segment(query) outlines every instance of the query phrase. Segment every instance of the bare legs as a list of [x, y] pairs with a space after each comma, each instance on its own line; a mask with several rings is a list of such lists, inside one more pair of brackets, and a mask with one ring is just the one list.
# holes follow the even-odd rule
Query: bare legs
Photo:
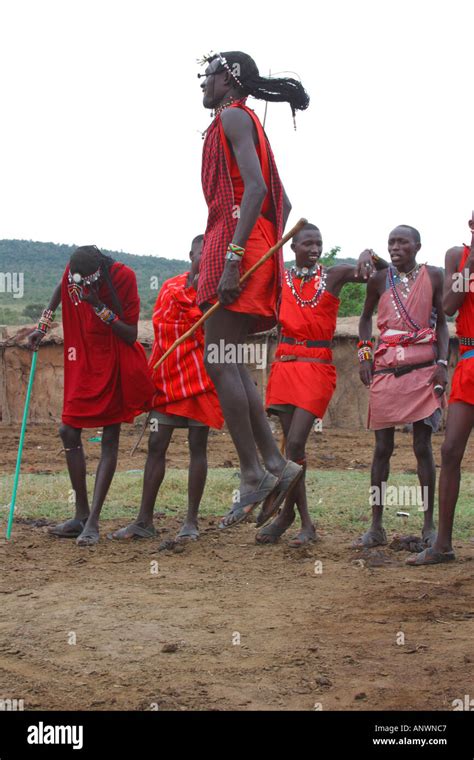
[[[289, 544], [297, 548], [315, 539], [315, 530], [308, 509], [305, 482], [305, 476], [303, 476], [286, 500], [280, 513], [270, 524], [261, 529], [257, 535], [257, 542], [262, 543], [274, 543], [288, 528], [294, 522], [296, 504], [301, 520], [301, 531]], [[306, 473], [305, 446], [315, 420], [315, 416], [306, 410], [297, 408], [290, 412], [280, 412], [279, 417], [286, 440], [286, 453], [288, 458], [302, 465]]]
[[226, 309], [221, 309], [206, 321], [206, 347], [205, 362], [208, 373], [216, 387], [226, 423], [239, 457], [241, 476], [240, 492], [242, 496], [255, 490], [263, 479], [265, 473], [258, 456], [257, 445], [262, 456], [266, 469], [276, 475], [280, 474], [285, 464], [285, 460], [280, 453], [271, 432], [260, 397], [245, 367], [236, 363], [214, 363], [210, 358], [209, 347], [213, 345], [235, 347], [245, 342], [252, 318], [248, 315], [233, 312]]
[[[174, 426], [160, 424], [157, 431], [150, 432], [148, 447], [148, 453], [144, 472], [142, 496], [140, 509], [135, 521], [130, 525], [114, 533], [112, 538], [121, 539], [130, 539], [136, 537], [150, 537], [154, 534], [153, 521], [153, 515], [157, 496], [165, 475], [166, 463], [166, 455], [174, 430]], [[199, 536], [197, 515], [207, 476], [207, 443], [209, 428], [204, 426], [189, 426], [188, 437], [190, 452], [190, 460], [188, 480], [188, 507], [185, 521], [178, 535], [179, 538], [195, 538]]]
[[442, 463], [439, 484], [439, 524], [438, 533], [433, 546], [434, 550], [440, 552], [452, 551], [452, 534], [455, 509], [459, 492], [461, 476], [461, 464], [469, 437], [474, 425], [474, 406], [463, 402], [456, 402], [449, 405], [444, 443], [442, 447]]
[[101, 457], [97, 469], [91, 511], [89, 507], [86, 480], [86, 467], [84, 453], [81, 441], [81, 429], [74, 428], [66, 424], [62, 424], [59, 431], [66, 453], [67, 465], [71, 482], [75, 495], [75, 514], [74, 518], [52, 528], [50, 532], [61, 537], [74, 537], [79, 536], [78, 541], [79, 545], [90, 545], [98, 542], [99, 536], [99, 516], [116, 469], [120, 431], [120, 424], [104, 426], [101, 445]]
[[[372, 521], [371, 528], [352, 545], [356, 548], [384, 545], [387, 541], [383, 525], [383, 496], [390, 472], [390, 461], [394, 448], [394, 427], [375, 431], [375, 448], [371, 471], [371, 489]], [[435, 530], [433, 520], [433, 514], [436, 474], [431, 442], [432, 429], [422, 421], [416, 421], [413, 426], [413, 446], [417, 464], [418, 479], [422, 489], [424, 505], [424, 522], [422, 536], [429, 543], [434, 540]]]

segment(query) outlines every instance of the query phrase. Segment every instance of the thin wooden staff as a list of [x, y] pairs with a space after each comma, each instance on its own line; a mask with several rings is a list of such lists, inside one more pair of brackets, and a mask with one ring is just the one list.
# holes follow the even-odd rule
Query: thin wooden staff
[[[239, 285], [241, 285], [278, 250], [299, 232], [303, 226], [308, 223], [306, 219], [301, 218], [293, 228], [292, 228], [247, 271], [240, 277]], [[205, 314], [185, 333], [177, 339], [169, 349], [165, 352], [154, 366], [155, 371], [161, 365], [176, 348], [193, 335], [197, 328], [201, 326], [222, 304], [218, 301], [207, 310]]]

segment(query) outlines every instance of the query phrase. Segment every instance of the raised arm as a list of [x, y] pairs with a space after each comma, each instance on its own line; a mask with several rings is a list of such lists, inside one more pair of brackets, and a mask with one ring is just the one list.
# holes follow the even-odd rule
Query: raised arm
[[388, 263], [379, 257], [370, 249], [365, 249], [360, 255], [355, 267], [349, 264], [339, 264], [332, 267], [328, 270], [328, 276], [330, 276], [329, 289], [333, 295], [338, 296], [343, 286], [347, 283], [359, 283], [366, 284], [376, 271], [382, 271], [388, 267]]
[[452, 316], [458, 311], [464, 300], [466, 293], [470, 291], [471, 275], [474, 275], [474, 210], [468, 223], [471, 233], [471, 240], [470, 253], [467, 258], [465, 265], [465, 270], [467, 270], [467, 277], [465, 277], [465, 272], [459, 273], [458, 271], [463, 251], [461, 247], [453, 247], [447, 251], [445, 259], [445, 275], [443, 295], [443, 307], [444, 311], [447, 315]]
[[[453, 316], [460, 308], [469, 289], [469, 281], [464, 277], [464, 272], [460, 273], [458, 271], [462, 255], [463, 249], [459, 247], [453, 247], [446, 252], [445, 261], [445, 271], [442, 303], [443, 311], [449, 316]], [[466, 268], [469, 272], [469, 275], [474, 272], [474, 247], [471, 246], [471, 252], [466, 262]]]

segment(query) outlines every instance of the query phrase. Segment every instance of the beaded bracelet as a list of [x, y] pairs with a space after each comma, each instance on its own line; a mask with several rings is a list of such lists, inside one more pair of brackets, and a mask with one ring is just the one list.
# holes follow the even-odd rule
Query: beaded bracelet
[[232, 243], [231, 242], [228, 246], [227, 251], [237, 255], [241, 257], [243, 257], [245, 250], [244, 248], [236, 244]]
[[42, 313], [37, 326], [37, 329], [45, 334], [48, 332], [52, 325], [55, 315], [53, 311], [49, 309], [45, 309]]
[[369, 346], [371, 350], [373, 348], [373, 344], [372, 340], [360, 340], [357, 345], [358, 350], [359, 349], [365, 346]]
[[94, 307], [94, 311], [99, 318], [106, 324], [112, 324], [119, 319], [117, 315], [110, 309], [107, 306], [103, 305], [99, 307]]
[[363, 348], [358, 349], [358, 359], [360, 363], [365, 362], [363, 361], [368, 361], [372, 362], [373, 360], [373, 355], [372, 350], [367, 347]]

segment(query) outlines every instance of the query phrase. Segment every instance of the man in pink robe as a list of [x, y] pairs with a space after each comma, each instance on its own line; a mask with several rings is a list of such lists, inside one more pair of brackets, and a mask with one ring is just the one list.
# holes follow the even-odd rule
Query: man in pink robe
[[[364, 344], [360, 358], [360, 378], [370, 390], [368, 427], [375, 431], [375, 448], [371, 474], [370, 503], [372, 507], [372, 525], [353, 545], [355, 549], [387, 544], [387, 537], [382, 523], [384, 502], [391, 458], [393, 452], [395, 426], [413, 423], [413, 445], [422, 497], [421, 504], [425, 514], [421, 541], [429, 547], [436, 536], [433, 515], [436, 476], [431, 444], [432, 432], [438, 430], [445, 402], [444, 394], [447, 382], [447, 359], [449, 335], [442, 304], [443, 276], [439, 268], [416, 262], [416, 255], [421, 246], [419, 231], [402, 224], [390, 233], [388, 245], [392, 266], [379, 272], [369, 280], [364, 308], [359, 325], [360, 342]], [[375, 353], [371, 355], [372, 316], [378, 304], [377, 322], [380, 333], [380, 340]], [[404, 540], [407, 548], [417, 550], [417, 541], [410, 537]]]

